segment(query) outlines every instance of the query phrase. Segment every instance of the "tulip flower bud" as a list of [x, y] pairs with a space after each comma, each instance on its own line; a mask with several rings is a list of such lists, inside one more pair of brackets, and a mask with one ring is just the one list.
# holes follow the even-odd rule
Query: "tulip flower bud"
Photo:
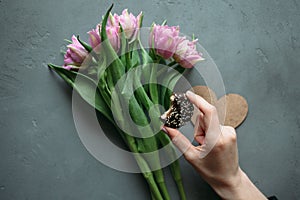
[[94, 29], [92, 29], [92, 30], [88, 32], [89, 36], [89, 41], [93, 49], [96, 53], [99, 53], [99, 44], [101, 43], [101, 39], [99, 34], [99, 30], [99, 26], [97, 26], [98, 28]]
[[140, 22], [142, 14], [141, 12], [136, 18], [132, 13], [128, 13], [128, 9], [124, 9], [126, 10], [123, 10], [122, 15], [121, 14], [118, 18], [118, 20], [122, 27], [125, 34], [126, 39], [129, 39], [130, 41], [131, 42], [135, 40], [138, 32], [138, 30], [140, 27]]
[[120, 42], [119, 31], [119, 27], [117, 26], [113, 27], [111, 26], [107, 26], [106, 28], [107, 36], [112, 46], [116, 52], [118, 52], [120, 48]]
[[190, 41], [188, 40], [184, 37], [180, 37], [179, 42], [176, 49], [174, 56], [175, 61], [179, 63], [182, 67], [187, 68], [191, 68], [198, 62], [202, 60], [204, 60], [201, 53], [196, 50], [196, 44], [197, 40]]
[[69, 69], [76, 68], [80, 67], [86, 57], [87, 57], [88, 53], [86, 49], [82, 46], [74, 35], [72, 37], [72, 43], [67, 46], [68, 48], [66, 53], [64, 56], [64, 68]]
[[119, 26], [119, 16], [115, 13], [113, 16], [110, 12], [107, 22], [107, 26], [112, 27]]
[[157, 54], [161, 56], [165, 59], [168, 59], [172, 57], [175, 52], [178, 42], [179, 32], [179, 28], [178, 26], [174, 26], [170, 27], [166, 25], [165, 26], [155, 25], [154, 25], [152, 31], [150, 35], [150, 46], [154, 46], [155, 49]]

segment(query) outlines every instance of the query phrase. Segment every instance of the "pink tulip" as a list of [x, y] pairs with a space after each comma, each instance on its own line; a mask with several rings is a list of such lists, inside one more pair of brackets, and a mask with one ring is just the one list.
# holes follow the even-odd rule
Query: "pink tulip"
[[[128, 13], [128, 9], [125, 9], [120, 16], [116, 14], [112, 15], [111, 13], [109, 16], [107, 22], [106, 30], [108, 38], [112, 46], [116, 52], [118, 52], [120, 48], [120, 23], [122, 27], [125, 34], [125, 37], [129, 40], [129, 44], [130, 43], [136, 39], [138, 31], [138, 28], [140, 28], [142, 13], [140, 13], [136, 18], [132, 13]], [[90, 44], [95, 52], [99, 54], [100, 50], [99, 44], [102, 42], [100, 34], [101, 28], [101, 24], [98, 24], [96, 28], [88, 32], [89, 36], [89, 40]]]
[[72, 39], [72, 43], [67, 46], [68, 48], [66, 53], [64, 56], [64, 68], [68, 69], [77, 68], [81, 65], [86, 57], [87, 57], [88, 53], [85, 49], [79, 42], [75, 36], [73, 34]]
[[202, 60], [204, 60], [201, 53], [196, 50], [196, 44], [197, 40], [190, 41], [188, 40], [184, 37], [180, 37], [179, 42], [176, 49], [174, 56], [174, 58], [182, 67], [187, 68], [191, 68], [198, 62]]
[[112, 27], [120, 26], [119, 25], [119, 15], [116, 14], [116, 12], [113, 16], [110, 12], [110, 14], [107, 21], [107, 26]]
[[89, 36], [89, 41], [91, 45], [91, 46], [96, 53], [99, 53], [99, 46], [101, 42], [101, 39], [99, 33], [99, 26], [97, 26], [96, 29], [92, 29], [92, 30], [88, 32]]
[[166, 59], [168, 59], [172, 57], [175, 52], [178, 43], [179, 33], [179, 28], [178, 26], [174, 26], [170, 27], [166, 25], [164, 26], [158, 25], [154, 25], [150, 37], [149, 44], [151, 48], [154, 44], [154, 46], [156, 53]]
[[110, 42], [115, 51], [118, 52], [120, 48], [120, 43], [119, 30], [120, 30], [119, 26], [107, 26], [106, 29], [107, 35]]
[[128, 13], [128, 9], [124, 9], [122, 13], [123, 14], [118, 17], [118, 21], [121, 25], [125, 34], [125, 37], [131, 41], [128, 42], [131, 42], [135, 40], [137, 36], [138, 30], [140, 27], [140, 22], [142, 14], [142, 11], [136, 18], [132, 13]]
[[[120, 40], [119, 33], [120, 27], [118, 26], [107, 26], [106, 29], [107, 35], [110, 42], [113, 48], [117, 53], [120, 47]], [[89, 36], [89, 42], [91, 46], [96, 53], [100, 53], [100, 47], [101, 41], [102, 43], [101, 37], [99, 32], [101, 31], [101, 26], [99, 23], [96, 28], [97, 29], [92, 29], [92, 30], [88, 32]]]

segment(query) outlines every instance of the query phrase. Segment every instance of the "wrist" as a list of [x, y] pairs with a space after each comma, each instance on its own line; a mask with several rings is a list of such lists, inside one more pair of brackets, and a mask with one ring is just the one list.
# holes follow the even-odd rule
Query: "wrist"
[[218, 182], [214, 185], [212, 185], [213, 188], [219, 196], [223, 199], [242, 199], [240, 198], [241, 194], [240, 193], [242, 185], [244, 185], [246, 181], [246, 174], [239, 168], [236, 174], [237, 175], [231, 176], [231, 178], [230, 179], [226, 179], [226, 181]]
[[238, 172], [237, 172], [236, 176], [232, 177], [232, 179], [227, 182], [222, 184], [222, 185], [213, 186], [213, 188], [220, 197], [225, 200], [228, 199], [233, 200], [250, 200], [254, 199], [259, 200], [267, 200], [267, 199], [256, 187], [251, 181], [245, 173], [239, 168]]

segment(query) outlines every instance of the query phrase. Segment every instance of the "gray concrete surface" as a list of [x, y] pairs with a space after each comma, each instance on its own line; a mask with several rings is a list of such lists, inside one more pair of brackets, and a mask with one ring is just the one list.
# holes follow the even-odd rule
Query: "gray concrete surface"
[[[109, 168], [95, 160], [86, 150], [78, 138], [72, 117], [71, 104], [71, 92], [64, 82], [46, 68], [46, 63], [51, 62], [58, 64], [64, 61], [59, 53], [64, 38], [69, 38], [74, 33], [82, 35], [94, 26], [111, 3], [110, 1], [81, 0], [23, 0], [0, 0], [0, 7], [0, 70], [0, 200], [7, 200], [42, 200], [121, 199], [150, 199], [147, 187], [141, 175], [122, 173]], [[127, 7], [136, 14], [143, 9], [145, 16], [144, 25], [150, 25], [152, 21], [160, 22], [167, 18], [170, 25], [179, 24], [184, 33], [195, 33], [217, 64], [223, 77], [227, 92], [239, 93], [247, 99], [249, 104], [249, 114], [247, 120], [237, 130], [241, 166], [245, 170], [256, 185], [267, 195], [276, 195], [281, 199], [289, 200], [300, 199], [299, 181], [300, 177], [299, 159], [300, 151], [300, 105], [300, 86], [299, 82], [300, 54], [300, 0], [254, 0], [250, 1], [228, 0], [199, 0], [139, 1], [115, 1], [114, 12], [119, 12]], [[217, 199], [215, 193], [193, 170], [185, 161], [181, 159], [184, 182], [189, 199]], [[168, 174], [169, 189], [172, 193], [173, 199], [177, 199], [176, 190]]]

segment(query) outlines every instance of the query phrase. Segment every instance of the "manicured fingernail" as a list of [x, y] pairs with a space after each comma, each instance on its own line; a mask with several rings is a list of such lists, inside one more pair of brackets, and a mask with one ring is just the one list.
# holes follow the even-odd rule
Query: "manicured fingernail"
[[190, 97], [191, 98], [195, 96], [195, 94], [191, 91], [187, 91], [186, 93], [187, 97]]
[[165, 127], [160, 128], [166, 133], [168, 134], [168, 132]]

